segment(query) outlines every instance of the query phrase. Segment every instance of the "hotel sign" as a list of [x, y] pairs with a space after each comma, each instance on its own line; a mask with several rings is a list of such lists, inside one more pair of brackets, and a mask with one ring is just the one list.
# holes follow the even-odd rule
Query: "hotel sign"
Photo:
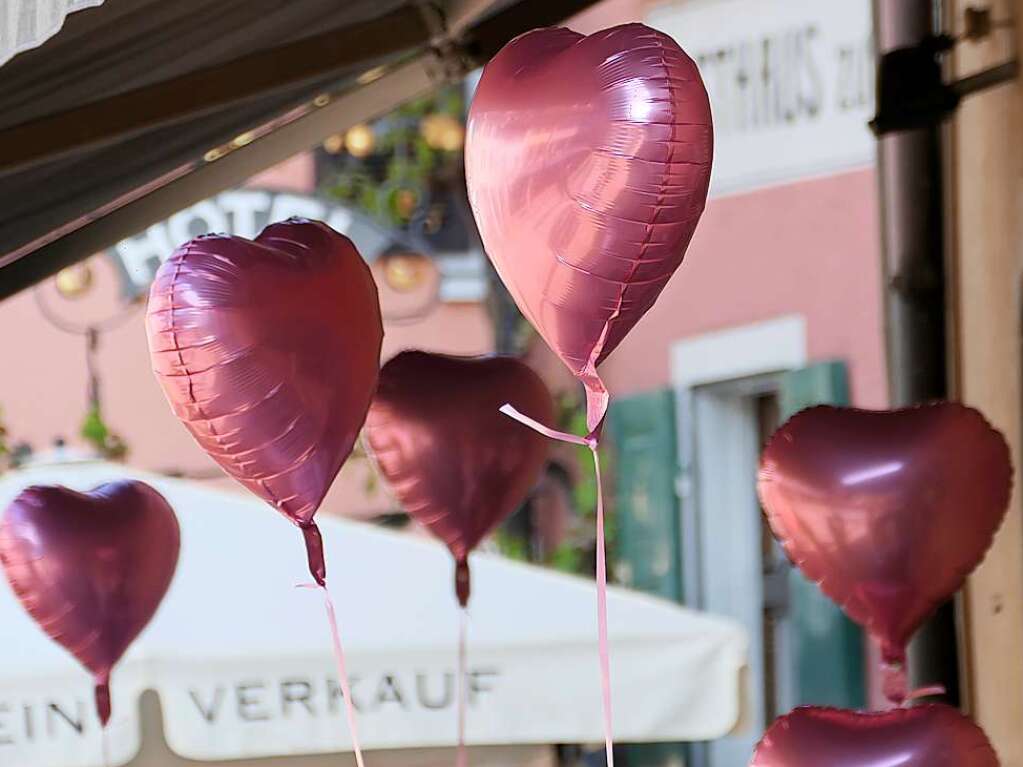
[[336, 230], [350, 237], [366, 260], [372, 261], [394, 242], [388, 234], [362, 216], [332, 201], [310, 196], [253, 189], [234, 189], [197, 203], [150, 227], [140, 234], [117, 243], [109, 252], [122, 276], [124, 293], [131, 298], [147, 291], [158, 267], [181, 244], [199, 235], [209, 233], [225, 233], [253, 239], [267, 224], [294, 216], [323, 221]]
[[711, 194], [732, 193], [872, 165], [875, 157], [875, 141], [867, 126], [874, 113], [874, 63], [871, 0], [688, 0], [655, 7], [646, 21], [674, 37], [697, 62], [709, 92], [715, 126], [715, 154]]

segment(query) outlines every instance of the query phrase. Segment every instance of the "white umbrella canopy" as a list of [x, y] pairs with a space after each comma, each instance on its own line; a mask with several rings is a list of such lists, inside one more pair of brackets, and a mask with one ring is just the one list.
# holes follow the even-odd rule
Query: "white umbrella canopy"
[[[128, 761], [139, 750], [139, 695], [150, 688], [160, 697], [168, 746], [179, 756], [202, 761], [345, 751], [351, 747], [336, 679], [321, 594], [295, 586], [309, 581], [301, 538], [294, 526], [255, 499], [102, 462], [81, 461], [32, 467], [0, 476], [0, 509], [30, 484], [62, 484], [81, 491], [115, 479], [137, 478], [157, 488], [175, 509], [182, 528], [181, 557], [173, 584], [157, 615], [113, 672], [113, 716], [108, 733], [110, 757], [115, 764]], [[455, 672], [458, 620], [451, 556], [438, 544], [360, 523], [331, 518], [320, 521], [326, 547], [329, 585], [337, 606], [365, 749], [444, 747], [455, 743]], [[599, 742], [602, 738], [593, 583], [488, 555], [472, 558], [473, 586], [469, 626], [467, 743], [477, 745]], [[726, 734], [740, 718], [740, 672], [745, 663], [746, 637], [737, 624], [632, 592], [612, 588], [608, 599], [616, 738], [632, 742], [706, 740]], [[40, 767], [99, 767], [102, 761], [89, 677], [67, 653], [50, 641], [25, 613], [4, 581], [0, 590], [0, 764]]]

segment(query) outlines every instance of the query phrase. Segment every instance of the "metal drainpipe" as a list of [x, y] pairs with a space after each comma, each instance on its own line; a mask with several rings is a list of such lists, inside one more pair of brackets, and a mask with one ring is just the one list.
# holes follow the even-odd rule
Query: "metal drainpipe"
[[[943, 215], [941, 125], [883, 136], [878, 144], [878, 172], [881, 212], [887, 358], [890, 400], [894, 408], [948, 396], [945, 287], [945, 252]], [[946, 702], [958, 706], [959, 693], [954, 606], [949, 602], [918, 633], [910, 647], [909, 668], [911, 687], [941, 683], [948, 691]], [[875, 41], [878, 55], [895, 48], [914, 45], [937, 30], [939, 4], [924, 0], [874, 0]]]

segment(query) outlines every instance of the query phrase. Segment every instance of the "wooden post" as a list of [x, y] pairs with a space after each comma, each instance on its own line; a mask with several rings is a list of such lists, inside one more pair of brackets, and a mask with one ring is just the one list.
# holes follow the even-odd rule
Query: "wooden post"
[[[1019, 468], [1023, 460], [1022, 318], [1023, 309], [1023, 89], [1018, 80], [965, 98], [950, 127], [951, 210], [953, 235], [951, 304], [956, 318], [954, 376], [961, 400], [979, 408], [1007, 436], [1017, 468], [1014, 493], [1008, 517], [983, 565], [969, 580], [963, 594], [961, 635], [965, 702], [973, 716], [989, 735], [1005, 767], [1023, 767], [1023, 520]], [[959, 42], [953, 55], [951, 77], [962, 77], [1016, 57], [1023, 34], [1023, 0], [951, 0], [949, 20], [955, 34], [963, 31], [964, 12], [968, 6], [990, 6], [995, 23], [1015, 19], [1019, 29], [998, 26], [986, 40]]]

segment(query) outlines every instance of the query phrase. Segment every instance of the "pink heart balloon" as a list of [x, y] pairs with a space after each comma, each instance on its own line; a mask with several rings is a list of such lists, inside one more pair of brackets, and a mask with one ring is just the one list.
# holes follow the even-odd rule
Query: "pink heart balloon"
[[802, 707], [779, 719], [772, 725], [756, 748], [750, 767], [999, 767], [999, 761], [985, 734], [978, 726], [950, 706], [931, 704], [876, 713], [865, 713], [830, 708]]
[[369, 270], [351, 241], [322, 223], [294, 219], [269, 226], [253, 241], [221, 235], [202, 236], [183, 245], [160, 267], [150, 293], [147, 324], [153, 369], [174, 411], [200, 445], [229, 474], [304, 530], [313, 576], [323, 583], [322, 543], [312, 518], [355, 443], [376, 385], [383, 332], [376, 288]]
[[640, 24], [627, 24], [584, 36], [563, 28], [541, 29], [522, 35], [505, 46], [485, 67], [469, 112], [465, 159], [469, 198], [486, 250], [519, 308], [567, 366], [587, 386], [589, 429], [596, 429], [607, 408], [607, 394], [595, 370], [652, 305], [682, 260], [705, 204], [711, 169], [713, 137], [708, 97], [696, 65], [669, 36]]
[[811, 408], [794, 416], [776, 432], [762, 455], [758, 490], [771, 527], [792, 561], [851, 617], [880, 639], [886, 662], [899, 665], [905, 660], [905, 645], [921, 623], [959, 588], [983, 557], [1006, 512], [1012, 484], [1011, 456], [1004, 438], [975, 410], [956, 403], [939, 403], [902, 410], [873, 411], [828, 407]]
[[543, 436], [503, 415], [498, 409], [508, 402], [549, 424], [553, 419], [553, 401], [540, 377], [524, 363], [509, 357], [461, 358], [408, 350], [394, 357], [382, 368], [378, 390], [366, 422], [366, 438], [378, 466], [405, 510], [447, 545], [456, 559], [456, 588], [461, 604], [466, 604], [469, 594], [467, 555], [497, 525], [522, 503], [536, 481], [546, 458], [546, 442]]
[[7, 508], [0, 523], [0, 560], [12, 589], [31, 616], [50, 637], [74, 655], [95, 678], [97, 710], [104, 726], [110, 718], [109, 678], [111, 670], [153, 616], [170, 585], [178, 561], [180, 534], [177, 519], [165, 499], [154, 489], [139, 481], [122, 481], [102, 485], [85, 494], [58, 486], [35, 486], [22, 491]]

